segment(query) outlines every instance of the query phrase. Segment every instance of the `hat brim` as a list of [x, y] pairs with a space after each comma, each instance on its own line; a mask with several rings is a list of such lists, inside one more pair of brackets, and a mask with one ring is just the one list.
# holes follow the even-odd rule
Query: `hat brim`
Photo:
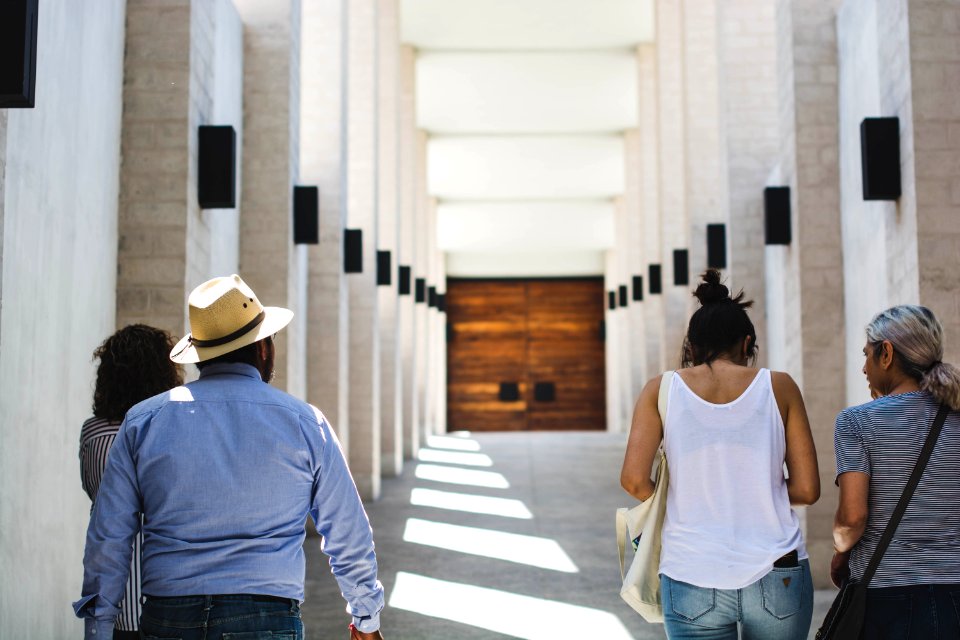
[[227, 343], [213, 347], [197, 347], [190, 342], [192, 334], [185, 335], [171, 351], [170, 358], [173, 362], [183, 364], [198, 363], [218, 357], [259, 341], [272, 335], [286, 327], [292, 320], [294, 313], [289, 309], [278, 307], [263, 307], [265, 316], [263, 321], [249, 332]]

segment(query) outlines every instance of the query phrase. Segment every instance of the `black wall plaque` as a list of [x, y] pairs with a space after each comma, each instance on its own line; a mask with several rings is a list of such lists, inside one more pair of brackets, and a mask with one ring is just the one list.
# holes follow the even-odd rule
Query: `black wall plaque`
[[294, 201], [294, 220], [293, 231], [295, 244], [319, 244], [319, 191], [317, 186], [295, 186], [293, 195]]
[[900, 150], [899, 120], [896, 116], [883, 118], [867, 118], [862, 121], [860, 129], [861, 141], [862, 191], [864, 200], [895, 200], [901, 196]]
[[621, 285], [618, 287], [619, 307], [626, 307], [628, 304], [628, 291], [626, 285]]
[[428, 306], [433, 308], [437, 308], [437, 291], [435, 286], [428, 286]]
[[437, 293], [437, 309], [442, 313], [446, 313], [446, 293]]
[[674, 281], [674, 286], [684, 286], [689, 284], [689, 258], [687, 249], [678, 249], [673, 251], [673, 259]]
[[617, 295], [615, 291], [608, 291], [608, 310], [615, 310], [617, 307]]
[[411, 291], [411, 267], [409, 266], [400, 265], [398, 271], [398, 291], [399, 295], [410, 295]]
[[632, 299], [635, 301], [643, 301], [643, 276], [633, 276], [632, 283]]
[[726, 228], [725, 224], [707, 224], [707, 266], [711, 268], [724, 269], [727, 267], [726, 245]]
[[649, 291], [650, 294], [662, 294], [662, 269], [660, 264], [650, 264], [648, 269]]
[[534, 400], [540, 402], [551, 402], [555, 400], [555, 386], [553, 382], [536, 382], [534, 386]]
[[363, 273], [363, 265], [362, 229], [344, 229], [344, 265], [345, 273]]
[[[200, 125], [198, 131], [198, 160], [197, 189], [199, 206], [204, 209], [231, 208], [236, 207], [236, 137], [234, 128], [228, 125], [224, 126]], [[294, 203], [296, 208], [296, 188], [295, 186]]]
[[38, 31], [38, 0], [2, 0], [0, 4], [0, 108], [33, 108], [35, 103], [37, 36]]
[[791, 205], [790, 188], [785, 186], [771, 186], [764, 189], [765, 244], [770, 245], [789, 245], [792, 239], [791, 226]]
[[377, 286], [389, 286], [392, 282], [391, 253], [389, 250], [377, 250]]
[[415, 278], [415, 303], [422, 303], [426, 302], [426, 282], [424, 278]]
[[514, 382], [501, 382], [500, 384], [498, 398], [501, 401], [508, 402], [519, 401], [519, 390], [518, 383]]

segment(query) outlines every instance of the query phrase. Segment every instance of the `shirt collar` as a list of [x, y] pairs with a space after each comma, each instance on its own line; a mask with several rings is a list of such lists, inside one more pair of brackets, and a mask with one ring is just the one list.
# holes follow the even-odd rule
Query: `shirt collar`
[[208, 377], [224, 375], [237, 375], [262, 380], [261, 374], [254, 366], [244, 363], [228, 363], [216, 363], [205, 366], [200, 372], [200, 379]]

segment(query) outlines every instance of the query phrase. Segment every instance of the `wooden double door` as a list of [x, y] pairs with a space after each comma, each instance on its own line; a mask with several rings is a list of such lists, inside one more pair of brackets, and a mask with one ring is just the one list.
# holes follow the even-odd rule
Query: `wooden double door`
[[504, 280], [447, 280], [447, 319], [449, 324], [447, 361], [449, 430], [597, 430], [606, 428], [605, 373], [605, 352], [603, 340], [604, 294], [602, 278], [582, 279]]

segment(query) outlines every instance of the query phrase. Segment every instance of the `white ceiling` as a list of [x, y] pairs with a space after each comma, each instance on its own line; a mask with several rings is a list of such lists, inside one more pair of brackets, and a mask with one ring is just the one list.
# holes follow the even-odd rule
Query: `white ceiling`
[[612, 244], [612, 199], [624, 192], [623, 131], [637, 124], [636, 44], [653, 40], [653, 0], [401, 0], [401, 38], [417, 48], [417, 125], [428, 132], [428, 190], [438, 201], [438, 242], [445, 252], [448, 276], [499, 277], [601, 275], [604, 270], [604, 253]]
[[418, 126], [432, 133], [484, 133], [489, 134], [522, 133], [618, 132], [637, 124], [636, 56], [628, 52], [596, 52], [578, 53], [560, 52], [502, 53], [421, 53], [417, 61], [417, 82]]
[[587, 250], [602, 251], [612, 246], [614, 206], [607, 200], [563, 200], [495, 203], [487, 202], [469, 202], [441, 203], [438, 207], [438, 249], [450, 252], [483, 252], [490, 253], [537, 252]]
[[442, 200], [502, 200], [611, 198], [623, 192], [624, 186], [623, 140], [621, 136], [563, 136], [433, 137], [428, 142], [428, 189], [431, 195]]
[[401, 0], [401, 39], [423, 50], [441, 49], [452, 50], [570, 50], [627, 48], [653, 39], [653, 0]]

